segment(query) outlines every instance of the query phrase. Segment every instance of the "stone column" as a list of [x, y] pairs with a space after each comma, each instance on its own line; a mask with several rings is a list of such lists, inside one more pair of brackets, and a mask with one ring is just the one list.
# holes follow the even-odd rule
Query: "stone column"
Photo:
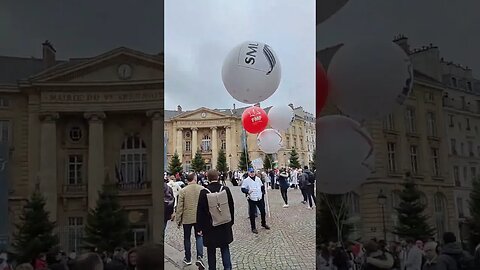
[[163, 221], [163, 204], [162, 200], [163, 196], [163, 171], [162, 173], [163, 165], [163, 141], [162, 137], [163, 127], [163, 117], [161, 111], [149, 111], [146, 115], [152, 119], [152, 126], [151, 157], [151, 162], [150, 166], [151, 170], [152, 205], [152, 210], [151, 214], [153, 222], [152, 230], [154, 243], [162, 243]]
[[194, 127], [193, 129], [192, 127], [192, 142], [191, 146], [192, 154], [192, 161], [198, 149], [198, 128]]
[[40, 179], [39, 188], [41, 193], [45, 196], [46, 202], [46, 210], [50, 212], [50, 217], [51, 221], [57, 221], [57, 208], [58, 196], [57, 173], [57, 150], [56, 121], [59, 117], [59, 113], [46, 113], [39, 116], [42, 122], [41, 121], [40, 156]]
[[211, 163], [212, 167], [213, 170], [216, 166], [217, 161], [218, 157], [218, 151], [219, 151], [217, 143], [218, 141], [217, 127], [212, 127], [212, 135], [211, 139], [212, 157]]
[[91, 210], [96, 207], [96, 202], [98, 198], [98, 191], [101, 191], [105, 176], [104, 153], [104, 140], [103, 119], [105, 119], [105, 114], [102, 112], [93, 112], [91, 113], [85, 113], [84, 116], [89, 121], [88, 158], [88, 206]]
[[[225, 128], [226, 146], [226, 156], [228, 160], [230, 154], [231, 155], [233, 156], [232, 151], [231, 131], [231, 127], [229, 126], [228, 126], [226, 127]], [[227, 161], [230, 162], [230, 160]], [[231, 166], [231, 164], [228, 165]], [[231, 171], [231, 168], [230, 169]]]
[[179, 160], [182, 161], [183, 161], [182, 155], [183, 153], [183, 129], [181, 128], [177, 128], [177, 129], [176, 148], [177, 149], [175, 149], [179, 157]]

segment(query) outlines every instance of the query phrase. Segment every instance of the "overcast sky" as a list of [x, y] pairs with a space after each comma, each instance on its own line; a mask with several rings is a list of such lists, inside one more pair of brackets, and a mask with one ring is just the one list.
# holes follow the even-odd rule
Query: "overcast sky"
[[480, 79], [480, 0], [463, 0], [459, 1], [451, 0], [399, 0], [395, 1], [375, 0], [350, 0], [339, 12], [317, 27], [317, 48], [321, 49], [363, 36], [372, 34], [391, 39], [397, 34], [402, 33], [408, 37], [411, 47], [417, 48], [432, 43], [440, 48], [441, 58], [472, 68], [476, 77]]
[[221, 77], [221, 69], [225, 57], [232, 48], [245, 41], [252, 40], [267, 43], [276, 53], [282, 68], [282, 77], [280, 86], [273, 96], [261, 103], [262, 108], [271, 105], [292, 103], [296, 106], [303, 106], [307, 111], [315, 113], [315, 71], [315, 2], [311, 0], [298, 1], [284, 0], [244, 0], [240, 1], [208, 0], [202, 1], [176, 0], [166, 2], [165, 9], [165, 105], [166, 109], [175, 109], [179, 104], [185, 109], [195, 109], [202, 106], [212, 108], [232, 108], [234, 102], [238, 107], [245, 105], [232, 98], [225, 89]]
[[72, 57], [92, 57], [118, 47], [123, 46], [149, 53], [156, 54], [163, 50], [163, 1], [151, 0], [134, 1], [130, 0], [87, 0], [77, 1], [47, 0], [43, 1], [33, 0], [1, 0], [0, 5], [0, 55], [35, 57], [41, 57], [42, 53], [41, 43], [48, 39], [52, 42], [56, 50], [58, 59], [66, 59]]

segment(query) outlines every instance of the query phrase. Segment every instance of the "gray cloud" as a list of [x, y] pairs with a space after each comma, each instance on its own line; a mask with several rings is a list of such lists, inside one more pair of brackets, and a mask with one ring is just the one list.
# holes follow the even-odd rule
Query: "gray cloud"
[[411, 46], [418, 47], [432, 43], [438, 46], [442, 57], [456, 63], [471, 67], [476, 77], [480, 79], [480, 57], [478, 57], [478, 48], [480, 48], [480, 38], [478, 30], [480, 26], [480, 17], [477, 13], [480, 9], [480, 1], [476, 0], [451, 1], [445, 0], [413, 0], [391, 1], [367, 0], [350, 0], [340, 11], [317, 27], [317, 49], [328, 47], [342, 42], [346, 42], [368, 35], [377, 35], [388, 39], [400, 33], [407, 35]]
[[233, 103], [244, 105], [233, 99], [224, 88], [221, 77], [221, 69], [225, 56], [233, 47], [246, 40], [255, 40], [269, 44], [276, 51], [282, 66], [282, 81], [278, 90], [274, 95], [262, 103], [262, 106], [292, 103], [297, 106], [303, 106], [309, 112], [315, 112], [315, 79], [314, 63], [315, 45], [315, 10], [314, 1], [269, 0], [261, 1], [228, 1], [218, 0], [200, 1], [177, 0], [166, 2], [165, 27], [165, 105], [167, 109], [175, 109], [178, 104], [187, 109], [193, 109], [202, 106], [214, 108], [231, 108]]

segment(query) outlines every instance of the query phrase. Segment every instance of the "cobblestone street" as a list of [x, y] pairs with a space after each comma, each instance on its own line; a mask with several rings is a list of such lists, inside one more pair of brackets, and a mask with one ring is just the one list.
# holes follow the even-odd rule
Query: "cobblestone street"
[[[267, 190], [270, 203], [271, 217], [269, 218], [267, 212], [267, 223], [271, 228], [270, 232], [260, 227], [260, 217], [257, 218], [257, 227], [260, 233], [256, 235], [251, 232], [248, 216], [248, 206], [245, 196], [238, 187], [229, 186], [233, 195], [235, 203], [234, 241], [230, 246], [233, 269], [276, 269], [280, 270], [299, 269], [315, 269], [315, 210], [309, 210], [301, 203], [302, 197], [300, 190], [289, 189], [289, 208], [283, 208], [283, 201], [279, 190]], [[177, 229], [175, 223], [169, 223], [166, 230], [165, 269], [197, 269], [196, 266], [184, 267], [183, 260], [183, 229]], [[217, 269], [223, 269], [219, 249], [217, 255]], [[193, 258], [195, 258], [195, 247], [192, 246]], [[204, 259], [206, 264], [206, 248]], [[191, 243], [195, 243], [193, 236]]]

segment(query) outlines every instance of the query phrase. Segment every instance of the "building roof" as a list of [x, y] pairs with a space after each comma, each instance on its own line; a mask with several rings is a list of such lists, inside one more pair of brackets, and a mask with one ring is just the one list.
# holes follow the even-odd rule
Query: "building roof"
[[[25, 79], [44, 70], [44, 64], [42, 59], [34, 58], [4, 56], [0, 56], [0, 84], [16, 84], [18, 80]], [[57, 63], [62, 63], [65, 61], [57, 61]]]

